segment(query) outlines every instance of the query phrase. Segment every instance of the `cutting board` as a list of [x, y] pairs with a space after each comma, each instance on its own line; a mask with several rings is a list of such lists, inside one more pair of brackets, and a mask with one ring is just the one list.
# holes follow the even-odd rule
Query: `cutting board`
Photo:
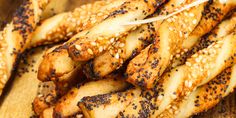
[[[32, 56], [27, 57], [28, 62], [32, 62], [33, 59], [35, 63], [31, 63], [32, 66], [25, 65], [24, 63], [19, 64], [17, 71], [21, 71], [20, 69], [24, 68], [30, 71], [20, 75], [18, 74], [12, 79], [8, 85], [7, 89], [3, 95], [0, 99], [0, 118], [29, 118], [33, 113], [31, 104], [37, 92], [37, 87], [39, 82], [37, 79], [37, 70], [38, 64], [42, 58], [44, 50], [41, 48], [35, 48], [31, 53]], [[198, 115], [193, 117], [200, 118], [236, 118], [236, 92], [230, 95], [220, 102], [218, 105], [204, 113]], [[54, 3], [47, 8], [47, 12], [44, 18], [47, 18], [54, 14], [60, 13], [61, 12], [70, 10], [82, 4], [93, 1], [95, 0], [60, 0], [60, 4]], [[17, 7], [21, 4], [22, 0], [0, 0], [0, 27], [4, 26], [5, 22], [9, 21], [11, 18], [13, 13]], [[50, 8], [54, 8], [53, 10]], [[52, 1], [58, 1], [54, 0]]]

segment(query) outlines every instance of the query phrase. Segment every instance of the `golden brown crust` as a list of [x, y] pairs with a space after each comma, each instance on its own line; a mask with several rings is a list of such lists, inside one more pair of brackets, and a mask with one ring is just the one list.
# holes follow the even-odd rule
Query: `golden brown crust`
[[87, 61], [99, 55], [104, 51], [109, 49], [109, 46], [114, 45], [114, 41], [115, 42], [120, 38], [126, 35], [129, 31], [133, 30], [137, 27], [135, 26], [125, 26], [119, 23], [143, 19], [149, 15], [151, 15], [161, 4], [165, 2], [165, 0], [151, 0], [145, 1], [141, 0], [126, 0], [126, 2], [116, 9], [112, 10], [109, 14], [107, 18], [106, 18], [100, 23], [91, 28], [84, 36], [80, 37], [76, 37], [77, 39], [76, 41], [71, 44], [70, 45], [68, 50], [72, 59], [76, 61]]
[[45, 7], [48, 4], [49, 0], [39, 0], [41, 1], [35, 0], [26, 0], [16, 11], [13, 18], [12, 22], [7, 25], [6, 26], [3, 31], [0, 35], [0, 45], [1, 49], [0, 53], [1, 57], [1, 67], [0, 72], [1, 70], [0, 81], [0, 94], [1, 94], [4, 87], [9, 78], [10, 78], [11, 74], [15, 67], [16, 61], [19, 57], [20, 54], [24, 51], [31, 39], [31, 35], [36, 26], [39, 21], [40, 16], [42, 11]]

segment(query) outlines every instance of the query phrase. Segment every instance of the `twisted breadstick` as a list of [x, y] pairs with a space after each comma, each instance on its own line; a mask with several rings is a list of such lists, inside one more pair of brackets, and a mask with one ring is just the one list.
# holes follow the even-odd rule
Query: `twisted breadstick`
[[72, 59], [76, 61], [87, 61], [101, 54], [106, 50], [109, 50], [109, 46], [113, 45], [118, 39], [126, 35], [130, 31], [137, 28], [135, 27], [137, 26], [130, 25], [126, 26], [119, 23], [143, 19], [149, 15], [151, 15], [161, 5], [166, 1], [164, 0], [151, 0], [145, 1], [141, 0], [126, 0], [126, 2], [116, 9], [111, 12], [106, 19], [105, 19], [100, 23], [89, 29], [87, 33], [81, 37], [75, 37], [73, 38], [77, 38], [75, 42], [72, 42], [69, 46], [68, 50]]
[[[146, 88], [152, 88], [155, 82], [157, 82], [170, 63], [174, 55], [177, 55], [182, 52], [189, 50], [196, 43], [198, 39], [212, 29], [215, 25], [219, 23], [230, 10], [234, 8], [236, 4], [228, 1], [226, 4], [222, 4], [218, 1], [213, 1], [213, 3], [203, 4], [199, 5], [197, 10], [196, 6], [189, 11], [186, 11], [167, 20], [162, 23], [158, 31], [159, 35], [155, 41], [154, 44], [148, 47], [141, 53], [137, 56], [129, 63], [127, 71], [128, 75], [128, 81], [132, 83], [137, 86], [140, 86]], [[218, 12], [215, 8], [220, 9]]]
[[[199, 39], [201, 40], [197, 39], [198, 40], [199, 40], [197, 44], [191, 49], [185, 53], [182, 53], [184, 52], [178, 54], [173, 57], [173, 61], [167, 70], [171, 70], [169, 69], [176, 67], [180, 65], [182, 65], [186, 62], [187, 58], [188, 58], [194, 54], [198, 51], [202, 49], [207, 48], [210, 44], [214, 42], [221, 37], [225, 36], [233, 32], [234, 28], [236, 28], [236, 13], [232, 13], [232, 15], [228, 17], [228, 18], [223, 21], [216, 27], [214, 29], [204, 36]], [[191, 43], [190, 45], [192, 45]]]
[[14, 15], [12, 22], [8, 24], [0, 34], [0, 48], [1, 46], [0, 53], [0, 74], [0, 94], [1, 94], [4, 87], [10, 77], [16, 63], [16, 61], [19, 56], [27, 47], [28, 46], [31, 39], [31, 35], [36, 26], [39, 21], [42, 11], [49, 2], [49, 0], [26, 0], [17, 10], [15, 14]]
[[160, 117], [165, 117], [182, 118], [189, 117], [198, 113], [206, 111], [216, 105], [216, 104], [220, 102], [220, 100], [230, 94], [234, 89], [236, 85], [235, 83], [236, 81], [236, 66], [234, 66], [226, 69], [220, 74], [215, 78], [208, 83], [204, 85], [199, 87], [186, 98], [171, 105], [172, 107], [162, 113], [161, 113]]
[[[67, 52], [67, 48], [69, 43], [76, 39], [77, 38], [76, 37], [85, 35], [87, 31], [85, 31], [87, 30], [83, 31], [74, 36], [75, 38], [73, 38], [66, 43], [62, 44], [63, 45], [53, 47], [53, 49], [47, 53], [46, 53], [42, 62], [39, 67], [38, 78], [42, 81], [56, 80], [61, 81], [66, 81], [71, 79], [74, 74], [73, 73], [80, 69], [82, 63], [80, 62], [76, 62], [72, 60]], [[122, 4], [124, 0], [117, 0], [105, 6], [104, 6], [98, 11], [94, 14], [91, 15], [96, 17], [90, 17], [88, 24], [87, 22], [87, 28], [91, 27], [96, 24], [102, 21], [104, 19], [103, 18], [107, 17], [110, 12], [117, 7], [118, 7]], [[97, 15], [97, 14], [101, 14], [102, 15]]]

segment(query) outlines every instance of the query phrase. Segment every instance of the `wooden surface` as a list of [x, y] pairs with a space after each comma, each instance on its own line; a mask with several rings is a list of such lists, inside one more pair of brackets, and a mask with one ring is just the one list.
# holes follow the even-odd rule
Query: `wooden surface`
[[[6, 96], [1, 97], [0, 112], [0, 118], [13, 118], [18, 115], [18, 118], [27, 118], [32, 115], [31, 107], [31, 103], [33, 99], [36, 94], [38, 81], [36, 78], [36, 73], [32, 72], [27, 73], [21, 77], [17, 76], [15, 77], [13, 82], [11, 82], [8, 88], [9, 89], [4, 95]], [[212, 109], [206, 112], [194, 117], [199, 118], [236, 118], [236, 92], [230, 95], [223, 100], [216, 106]], [[11, 18], [12, 14], [16, 7], [20, 4], [22, 0], [0, 0], [0, 27], [3, 26], [4, 22], [2, 21], [9, 21]], [[59, 9], [56, 9], [56, 13], [62, 12], [66, 10], [70, 10], [78, 6], [79, 5], [89, 1], [89, 2], [94, 0], [60, 0], [61, 4], [55, 4], [56, 6], [51, 5], [53, 6], [51, 7], [56, 7]], [[36, 61], [41, 58], [42, 54], [42, 50], [40, 53], [40, 51], [33, 56], [32, 55], [31, 59], [34, 58], [38, 59]], [[37, 64], [34, 64], [36, 65], [32, 67], [28, 67], [28, 69], [32, 70], [33, 68], [34, 72], [37, 68]], [[32, 88], [28, 91], [27, 88]], [[23, 65], [21, 63], [20, 67], [25, 65]], [[47, 11], [50, 11], [50, 7], [49, 10]]]

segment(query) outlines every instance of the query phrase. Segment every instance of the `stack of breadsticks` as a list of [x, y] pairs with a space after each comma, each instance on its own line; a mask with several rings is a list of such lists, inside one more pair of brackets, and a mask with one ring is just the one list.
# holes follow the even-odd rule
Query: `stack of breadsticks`
[[[144, 118], [149, 117], [153, 118], [160, 117], [174, 117], [178, 118], [189, 117], [209, 109], [214, 106], [223, 98], [231, 93], [236, 85], [236, 39], [236, 0], [165, 0], [103, 0], [81, 6], [72, 11], [61, 13], [42, 21], [40, 19], [41, 13], [45, 5], [51, 1], [28, 0], [16, 14], [26, 15], [23, 19], [18, 15], [14, 17], [12, 22], [1, 32], [1, 42], [2, 68], [0, 71], [2, 74], [1, 79], [2, 89], [10, 76], [18, 57], [24, 50], [41, 45], [52, 44], [62, 41], [64, 42], [54, 46], [46, 51], [40, 64], [38, 70], [38, 78], [43, 84], [33, 103], [33, 109], [36, 115], [42, 118], [55, 117], [55, 118], [80, 117], [105, 118], [122, 117], [140, 117]], [[156, 20], [148, 20], [156, 17]], [[38, 25], [38, 21], [42, 22]], [[32, 8], [32, 10], [26, 10]]]

